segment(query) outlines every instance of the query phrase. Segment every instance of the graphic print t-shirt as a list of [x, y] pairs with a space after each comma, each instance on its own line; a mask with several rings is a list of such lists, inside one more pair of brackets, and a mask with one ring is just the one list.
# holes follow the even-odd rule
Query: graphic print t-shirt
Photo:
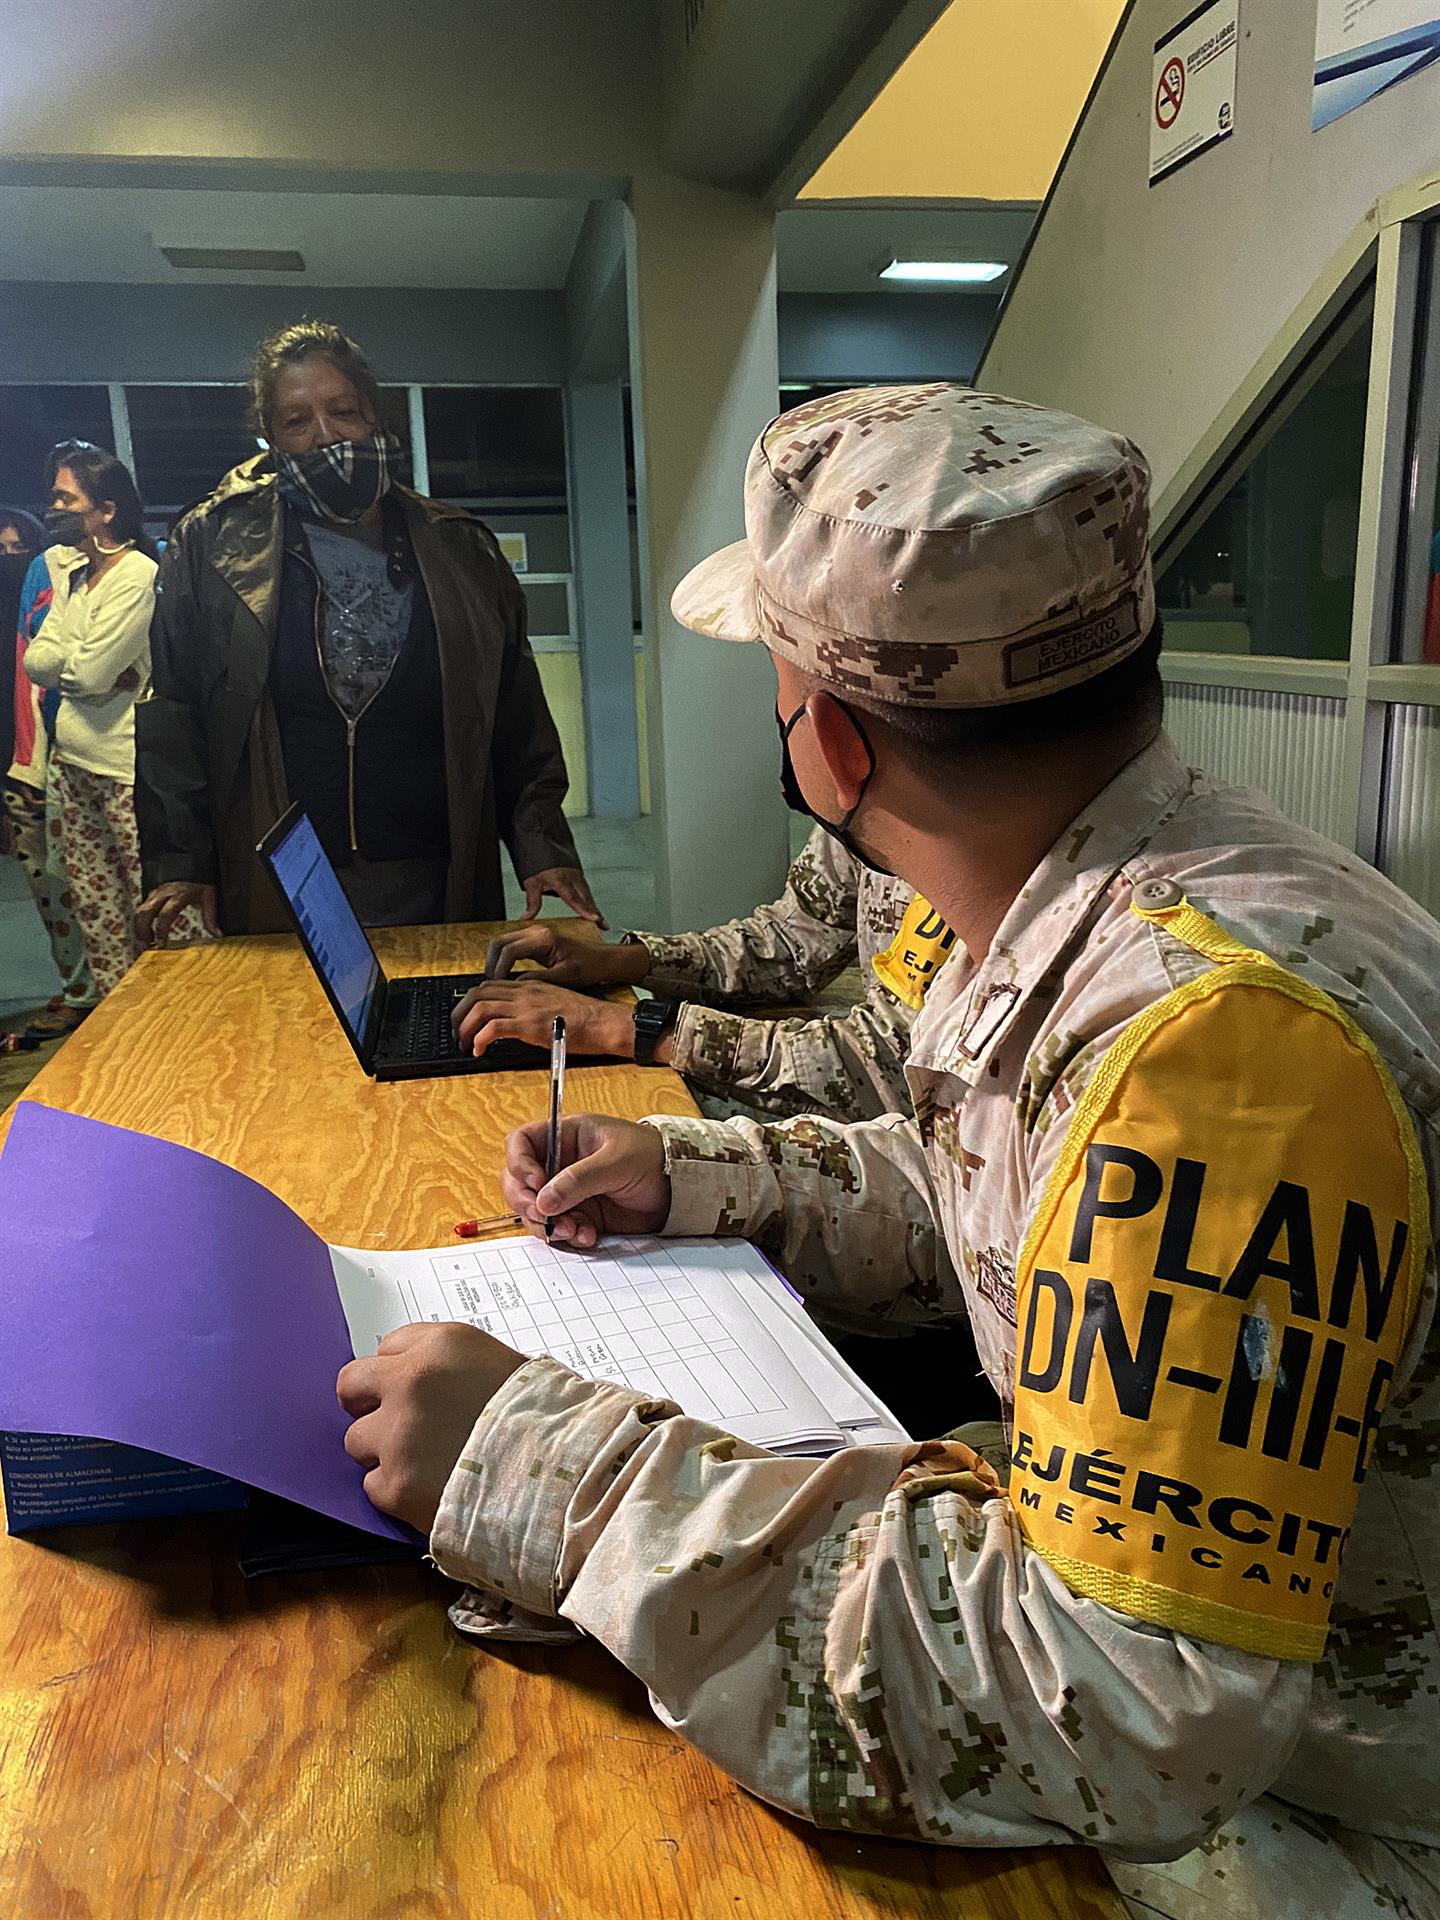
[[354, 720], [385, 685], [408, 632], [413, 602], [413, 584], [408, 581], [398, 589], [390, 578], [379, 529], [350, 529], [308, 520], [305, 527], [312, 557], [323, 586], [321, 637], [322, 664], [331, 693], [347, 717]]

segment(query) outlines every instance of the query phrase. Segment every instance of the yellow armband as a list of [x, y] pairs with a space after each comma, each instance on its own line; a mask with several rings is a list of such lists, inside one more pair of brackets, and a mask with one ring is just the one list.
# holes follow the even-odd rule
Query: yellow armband
[[1371, 1041], [1326, 994], [1230, 938], [1187, 903], [1145, 915], [1210, 957], [1213, 969], [1144, 1011], [1108, 1050], [1081, 1097], [1023, 1247], [1017, 1279], [1018, 1341], [1011, 1500], [1026, 1537], [1073, 1591], [1174, 1630], [1274, 1657], [1312, 1661], [1321, 1653], [1356, 1497], [1419, 1291], [1429, 1233], [1426, 1183], [1409, 1116]]
[[878, 979], [908, 1007], [919, 1012], [929, 985], [955, 945], [955, 933], [928, 902], [918, 894], [913, 897], [894, 939], [888, 949], [875, 955], [871, 965]]

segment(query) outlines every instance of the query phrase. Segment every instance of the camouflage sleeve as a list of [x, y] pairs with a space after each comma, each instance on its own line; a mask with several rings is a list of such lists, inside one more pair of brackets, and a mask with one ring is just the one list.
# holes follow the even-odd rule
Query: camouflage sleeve
[[963, 1293], [936, 1221], [933, 1189], [916, 1124], [895, 1114], [849, 1127], [811, 1115], [769, 1124], [739, 1118], [721, 1121], [654, 1116], [644, 1123], [663, 1134], [672, 1198], [665, 1234], [739, 1236], [752, 1240], [775, 1259], [795, 1287], [817, 1306], [840, 1310], [851, 1325], [887, 1320], [911, 1325], [966, 1312]]
[[804, 1000], [843, 971], [855, 959], [858, 868], [831, 837], [817, 827], [790, 870], [783, 895], [750, 915], [704, 932], [674, 935], [640, 934], [653, 962], [643, 984], [652, 991], [721, 1002], [736, 1001], [779, 1005]]
[[1310, 1688], [1310, 1668], [1186, 1641], [1074, 1596], [1022, 1542], [1012, 1511], [969, 1450], [953, 1442], [851, 1449], [822, 1462], [767, 1455], [674, 1409], [542, 1360], [520, 1369], [486, 1407], [442, 1499], [430, 1546], [442, 1570], [538, 1614], [564, 1617], [597, 1639], [649, 1687], [657, 1714], [755, 1794], [818, 1825], [968, 1847], [1096, 1843], [1129, 1858], [1170, 1858], [1190, 1848], [1275, 1776], [1294, 1741]]
[[699, 1091], [738, 1096], [755, 1108], [781, 1116], [807, 1112], [850, 1123], [911, 1109], [904, 1071], [910, 1028], [906, 1012], [894, 997], [877, 991], [842, 1015], [774, 1020], [755, 1019], [690, 1003], [683, 1006], [674, 1033], [672, 1063]]

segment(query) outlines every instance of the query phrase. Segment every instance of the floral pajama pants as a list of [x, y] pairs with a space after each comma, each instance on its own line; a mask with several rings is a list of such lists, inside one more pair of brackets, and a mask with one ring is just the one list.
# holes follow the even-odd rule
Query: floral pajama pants
[[[135, 915], [141, 898], [141, 868], [132, 784], [51, 760], [50, 776], [58, 802], [58, 817], [50, 831], [58, 827], [60, 852], [97, 993], [103, 996], [116, 985], [141, 953]], [[190, 907], [177, 919], [169, 941], [173, 947], [210, 940], [198, 910]]]
[[85, 944], [75, 913], [70, 884], [61, 859], [58, 801], [52, 786], [45, 794], [11, 780], [4, 788], [5, 815], [12, 831], [14, 850], [25, 871], [35, 905], [49, 937], [54, 962], [61, 977], [65, 1006], [84, 1009], [93, 1006], [98, 996], [90, 974]]
[[132, 784], [52, 761], [50, 775], [58, 798], [60, 846], [78, 921], [96, 988], [102, 996], [112, 990], [142, 951], [134, 920], [140, 897], [140, 860]]

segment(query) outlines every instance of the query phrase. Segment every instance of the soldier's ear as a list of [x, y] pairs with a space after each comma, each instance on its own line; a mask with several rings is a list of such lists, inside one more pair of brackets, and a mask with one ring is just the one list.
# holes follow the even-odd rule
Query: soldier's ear
[[811, 692], [806, 702], [818, 752], [833, 786], [842, 813], [857, 805], [874, 770], [875, 758], [863, 717], [824, 689]]

